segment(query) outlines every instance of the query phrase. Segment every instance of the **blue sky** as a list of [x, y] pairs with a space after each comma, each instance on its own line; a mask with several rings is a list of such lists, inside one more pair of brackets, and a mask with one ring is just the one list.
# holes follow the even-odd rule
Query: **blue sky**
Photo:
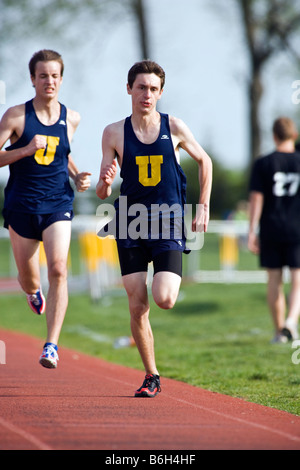
[[[146, 0], [148, 22], [150, 34], [151, 58], [161, 64], [166, 73], [166, 84], [159, 110], [183, 119], [205, 150], [229, 168], [245, 168], [248, 156], [248, 137], [246, 83], [248, 71], [248, 61], [235, 0], [228, 0], [222, 10], [216, 8], [216, 1], [202, 0]], [[101, 159], [101, 138], [104, 127], [111, 122], [121, 119], [131, 114], [131, 103], [126, 91], [127, 72], [133, 63], [140, 59], [136, 33], [132, 20], [125, 18], [112, 27], [95, 24], [93, 28], [94, 40], [87, 42], [77, 26], [79, 47], [72, 47], [61, 39], [24, 39], [21, 54], [0, 73], [0, 78], [6, 82], [6, 105], [0, 105], [0, 116], [9, 107], [32, 98], [33, 94], [28, 72], [28, 63], [33, 52], [42, 48], [54, 48], [62, 54], [65, 64], [65, 73], [59, 101], [81, 113], [81, 121], [72, 145], [72, 154], [80, 169], [93, 172], [92, 182], [97, 182]], [[291, 101], [293, 81], [300, 78], [286, 68], [287, 61], [283, 56], [269, 64], [265, 74], [265, 93], [262, 116], [263, 128], [263, 152], [272, 151], [272, 143], [270, 130], [273, 118], [280, 114], [289, 114], [292, 118], [296, 107]], [[0, 180], [7, 179], [8, 169], [0, 169]]]

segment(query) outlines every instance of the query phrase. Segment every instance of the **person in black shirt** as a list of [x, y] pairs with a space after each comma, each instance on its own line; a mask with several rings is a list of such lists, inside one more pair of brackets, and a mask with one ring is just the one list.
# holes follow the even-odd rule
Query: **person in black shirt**
[[[250, 219], [248, 239], [248, 248], [254, 253], [260, 256], [260, 266], [267, 269], [268, 279], [267, 297], [275, 328], [274, 342], [283, 342], [298, 339], [298, 325], [300, 310], [300, 152], [296, 151], [295, 144], [298, 134], [295, 124], [290, 118], [280, 117], [273, 123], [273, 135], [276, 147], [274, 152], [255, 161], [252, 170], [250, 181]], [[288, 308], [286, 304], [283, 288], [283, 267], [289, 268], [291, 283], [291, 289]]]

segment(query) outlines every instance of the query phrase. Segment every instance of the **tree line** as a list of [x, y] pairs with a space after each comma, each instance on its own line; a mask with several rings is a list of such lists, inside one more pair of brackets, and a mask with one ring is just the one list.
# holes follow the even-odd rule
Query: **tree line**
[[[137, 33], [138, 52], [140, 59], [151, 58], [151, 25], [148, 18], [147, 10], [151, 5], [151, 0], [90, 0], [83, 2], [79, 0], [0, 0], [0, 44], [6, 46], [0, 48], [0, 66], [11, 61], [15, 51], [18, 55], [22, 38], [33, 39], [41, 33], [45, 38], [54, 36], [64, 41], [68, 41], [80, 51], [80, 43], [78, 37], [84, 38], [81, 44], [90, 42], [95, 46], [99, 43], [103, 28], [108, 36], [111, 28], [106, 26], [115, 25], [129, 17], [134, 19], [133, 26]], [[300, 29], [300, 0], [233, 0], [239, 14], [238, 19], [244, 40], [245, 54], [248, 58], [248, 75], [246, 79], [246, 96], [248, 104], [249, 144], [249, 164], [261, 154], [262, 127], [260, 121], [262, 103], [264, 92], [264, 73], [269, 63], [274, 60], [283, 52], [289, 58], [291, 66], [300, 69], [299, 35]], [[203, 8], [214, 7], [215, 15], [222, 15], [226, 18], [225, 12], [228, 8], [228, 3], [221, 0], [211, 0], [208, 4], [203, 3]], [[78, 27], [76, 38], [72, 38], [69, 26], [76, 23]], [[201, 18], [201, 8], [194, 12]], [[91, 28], [96, 24], [100, 24], [98, 29]], [[95, 30], [98, 37], [94, 38]], [[228, 24], [229, 30], [232, 25]]]

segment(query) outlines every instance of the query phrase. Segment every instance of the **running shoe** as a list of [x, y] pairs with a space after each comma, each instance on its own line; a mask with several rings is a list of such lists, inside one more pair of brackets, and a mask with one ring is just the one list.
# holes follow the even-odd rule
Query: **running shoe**
[[57, 347], [55, 344], [51, 343], [45, 343], [44, 348], [39, 360], [39, 362], [42, 366], [46, 368], [53, 369], [57, 368], [57, 363], [59, 359], [57, 352]]
[[282, 343], [280, 344], [286, 343], [288, 342], [288, 338], [286, 336], [282, 335], [281, 331], [280, 333], [277, 333], [271, 341], [271, 344], [273, 344]]
[[46, 304], [45, 297], [44, 297], [41, 289], [34, 294], [28, 295], [29, 294], [26, 295], [28, 304], [34, 313], [38, 314], [39, 315], [43, 314], [45, 312]]
[[160, 379], [159, 375], [156, 375], [150, 374], [145, 376], [145, 379], [142, 385], [135, 393], [135, 397], [155, 397], [161, 390], [160, 383]]
[[284, 338], [286, 338], [286, 341], [293, 341], [299, 339], [299, 335], [298, 333], [297, 326], [295, 325], [291, 325], [291, 324], [289, 325], [284, 327], [281, 332], [281, 336]]

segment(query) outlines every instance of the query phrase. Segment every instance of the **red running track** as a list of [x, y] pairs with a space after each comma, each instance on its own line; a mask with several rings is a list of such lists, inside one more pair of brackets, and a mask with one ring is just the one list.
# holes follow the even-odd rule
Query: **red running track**
[[0, 450], [133, 450], [299, 450], [300, 446], [300, 418], [291, 414], [208, 391], [169, 379], [162, 378], [162, 392], [154, 399], [133, 398], [134, 390], [140, 386], [144, 377], [142, 372], [112, 364], [60, 347], [60, 362], [57, 370], [48, 370], [37, 364], [43, 342], [32, 337], [0, 330], [0, 338], [6, 345], [6, 360], [0, 364]]

